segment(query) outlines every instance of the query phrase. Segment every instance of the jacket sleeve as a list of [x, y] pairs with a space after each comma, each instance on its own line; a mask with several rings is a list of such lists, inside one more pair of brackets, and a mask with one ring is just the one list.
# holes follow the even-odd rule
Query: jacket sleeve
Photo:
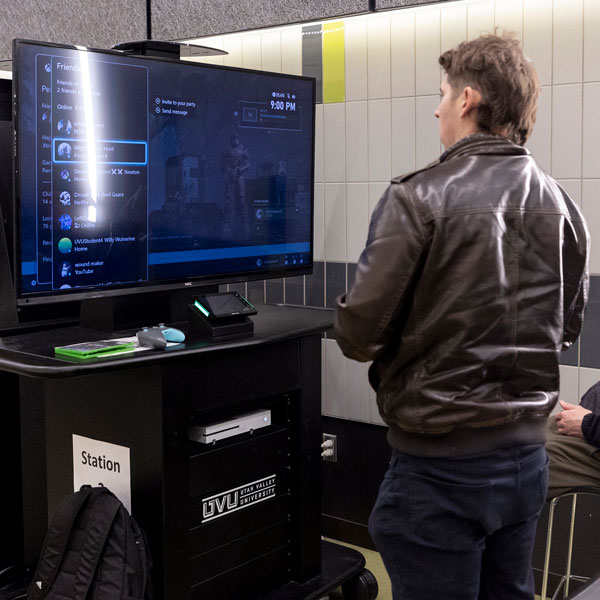
[[593, 413], [600, 414], [600, 381], [593, 385], [585, 392], [580, 401], [580, 405], [584, 408], [593, 412]]
[[581, 427], [585, 440], [590, 444], [596, 447], [600, 447], [600, 415], [589, 413], [584, 416]]
[[383, 354], [409, 312], [412, 298], [410, 290], [426, 247], [427, 235], [425, 220], [420, 212], [418, 201], [412, 192], [412, 188], [406, 183], [390, 185], [375, 208], [370, 224], [367, 244], [359, 259], [354, 283], [348, 293], [339, 297], [336, 301], [334, 329], [339, 346], [347, 357], [363, 362], [372, 360]]
[[588, 268], [590, 240], [585, 221], [571, 200], [570, 204], [572, 218], [570, 222], [566, 221], [563, 239], [564, 304], [564, 325], [562, 350], [567, 349], [575, 342], [581, 331], [584, 313], [588, 298], [589, 290], [589, 273]]

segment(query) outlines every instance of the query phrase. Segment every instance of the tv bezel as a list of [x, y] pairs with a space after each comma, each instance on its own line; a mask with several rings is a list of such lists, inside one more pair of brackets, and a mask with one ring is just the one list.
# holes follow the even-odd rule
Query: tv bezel
[[[13, 96], [12, 101], [13, 117], [12, 121], [13, 161], [13, 271], [17, 306], [25, 306], [41, 304], [52, 304], [73, 301], [183, 289], [190, 289], [199, 287], [306, 275], [313, 273], [314, 255], [315, 165], [316, 111], [316, 81], [314, 77], [198, 62], [156, 56], [138, 55], [123, 51], [54, 43], [20, 38], [14, 38], [13, 43]], [[310, 263], [301, 265], [290, 265], [278, 268], [270, 268], [260, 271], [240, 271], [191, 277], [173, 280], [166, 280], [125, 284], [106, 287], [75, 288], [62, 290], [23, 293], [21, 287], [21, 208], [19, 136], [18, 132], [20, 111], [19, 67], [17, 57], [19, 45], [31, 45], [50, 48], [85, 51], [104, 55], [125, 57], [129, 60], [133, 60], [179, 64], [184, 62], [192, 68], [214, 69], [268, 75], [282, 78], [312, 81], [312, 147], [310, 184], [311, 189], [310, 212], [311, 216], [310, 231]]]

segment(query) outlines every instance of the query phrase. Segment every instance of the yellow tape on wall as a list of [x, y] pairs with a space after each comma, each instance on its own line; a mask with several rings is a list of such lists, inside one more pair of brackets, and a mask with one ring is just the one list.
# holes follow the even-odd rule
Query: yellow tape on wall
[[324, 23], [322, 31], [322, 55], [323, 77], [323, 102], [328, 103], [341, 102], [345, 101], [345, 58], [344, 35], [344, 21], [336, 21], [329, 23]]

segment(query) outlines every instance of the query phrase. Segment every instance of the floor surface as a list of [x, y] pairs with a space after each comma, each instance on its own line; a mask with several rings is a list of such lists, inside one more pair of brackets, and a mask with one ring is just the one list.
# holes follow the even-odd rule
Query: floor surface
[[[374, 574], [377, 580], [379, 589], [377, 600], [392, 600], [391, 585], [390, 581], [380, 556], [378, 552], [355, 546], [335, 540], [329, 540], [329, 541], [355, 549], [362, 553], [366, 560], [366, 568]], [[337, 589], [335, 593], [329, 595], [329, 600], [343, 600], [341, 589]], [[540, 596], [536, 595], [534, 600], [539, 600]]]

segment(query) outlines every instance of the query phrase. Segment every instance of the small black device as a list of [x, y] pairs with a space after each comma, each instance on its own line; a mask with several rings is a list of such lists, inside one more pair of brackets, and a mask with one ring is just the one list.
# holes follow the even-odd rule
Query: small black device
[[237, 292], [220, 293], [199, 295], [192, 298], [193, 304], [189, 304], [190, 325], [202, 334], [213, 338], [218, 337], [250, 333], [253, 331], [253, 322], [247, 317], [257, 314], [256, 308], [245, 298]]
[[256, 308], [245, 298], [235, 291], [220, 293], [206, 294], [193, 297], [194, 305], [206, 318], [212, 321], [216, 321], [237, 316], [248, 316], [257, 314]]

